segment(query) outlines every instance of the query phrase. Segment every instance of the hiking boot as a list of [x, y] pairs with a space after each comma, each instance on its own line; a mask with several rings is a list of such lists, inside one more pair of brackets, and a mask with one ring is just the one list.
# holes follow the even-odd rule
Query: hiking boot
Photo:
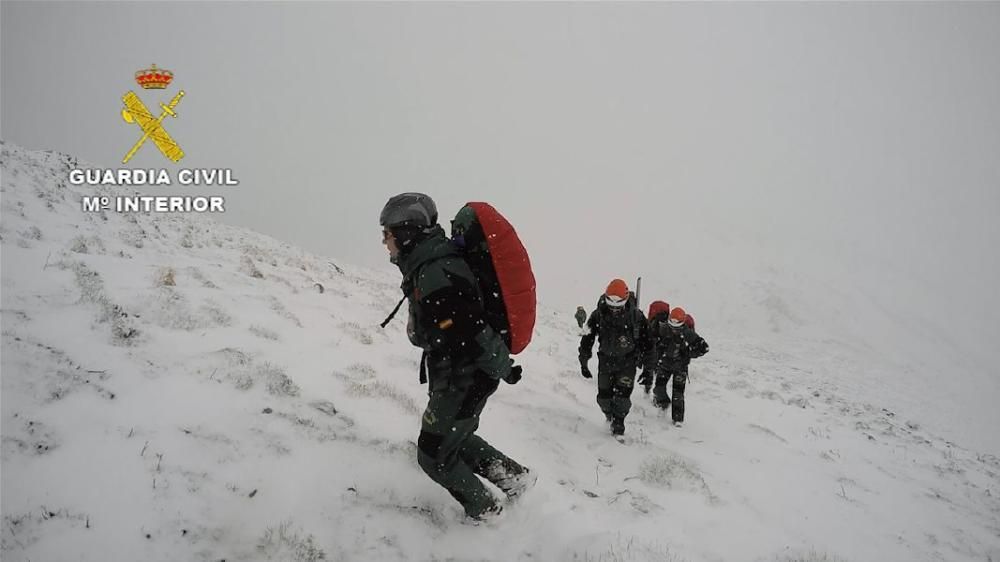
[[534, 486], [537, 480], [537, 475], [525, 467], [523, 472], [500, 478], [494, 483], [506, 494], [508, 501], [515, 501], [528, 490]]
[[613, 435], [619, 436], [624, 434], [625, 427], [623, 419], [613, 419], [611, 423], [611, 431]]
[[481, 474], [488, 480], [502, 490], [509, 500], [514, 500], [535, 484], [537, 476], [528, 469], [513, 461], [507, 462], [496, 460]]
[[492, 507], [488, 508], [479, 514], [474, 516], [473, 515], [469, 515], [466, 520], [467, 524], [476, 525], [487, 524], [498, 520], [503, 512], [503, 507], [499, 504], [494, 504]]
[[683, 427], [683, 421], [679, 420], [674, 420], [673, 423], [674, 427], [679, 428]]

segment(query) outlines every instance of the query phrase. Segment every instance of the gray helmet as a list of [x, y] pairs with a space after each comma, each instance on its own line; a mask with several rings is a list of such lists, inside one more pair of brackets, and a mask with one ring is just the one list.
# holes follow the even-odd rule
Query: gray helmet
[[380, 214], [380, 224], [384, 227], [414, 226], [425, 228], [436, 225], [438, 216], [436, 206], [434, 202], [428, 195], [409, 192], [394, 196], [388, 200]]

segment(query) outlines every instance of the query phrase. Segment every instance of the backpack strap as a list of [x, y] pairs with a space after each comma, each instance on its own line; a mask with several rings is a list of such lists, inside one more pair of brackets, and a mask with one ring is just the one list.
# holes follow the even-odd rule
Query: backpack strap
[[407, 297], [404, 295], [391, 312], [388, 316], [380, 325], [381, 328], [385, 328], [392, 320], [397, 313], [403, 303]]

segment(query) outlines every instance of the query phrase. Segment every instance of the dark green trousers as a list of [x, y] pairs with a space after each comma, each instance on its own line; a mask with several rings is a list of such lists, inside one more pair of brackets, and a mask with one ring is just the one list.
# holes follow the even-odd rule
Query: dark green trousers
[[633, 390], [636, 373], [636, 365], [634, 356], [618, 359], [599, 357], [598, 374], [598, 387], [597, 402], [604, 414], [613, 419], [624, 420], [631, 408], [631, 401], [630, 397]]
[[[654, 404], [661, 408], [665, 409], [672, 406], [672, 420], [684, 422], [685, 404], [684, 396], [688, 372], [687, 366], [675, 366], [657, 370], [653, 392]], [[670, 378], [673, 378], [672, 390], [673, 397], [667, 395], [666, 387]]]
[[496, 505], [496, 499], [476, 475], [495, 481], [504, 475], [524, 471], [522, 467], [475, 434], [479, 424], [480, 415], [489, 397], [496, 391], [499, 381], [478, 373], [465, 388], [450, 387], [431, 392], [427, 407], [423, 415], [421, 431], [418, 441], [418, 463], [428, 476], [447, 490], [463, 507], [468, 516], [477, 517]]

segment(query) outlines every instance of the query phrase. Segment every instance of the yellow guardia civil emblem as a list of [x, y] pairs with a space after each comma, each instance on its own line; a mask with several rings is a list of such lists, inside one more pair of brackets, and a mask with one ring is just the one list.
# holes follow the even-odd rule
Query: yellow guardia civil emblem
[[[174, 108], [178, 105], [185, 93], [181, 89], [168, 104], [160, 103], [162, 111], [159, 116], [154, 116], [134, 92], [129, 91], [122, 98], [125, 106], [122, 110], [122, 116], [127, 123], [135, 123], [144, 132], [142, 136], [125, 156], [122, 163], [127, 163], [143, 145], [148, 139], [152, 139], [154, 143], [165, 157], [176, 163], [183, 158], [184, 152], [161, 125], [166, 116], [177, 117]], [[165, 89], [173, 79], [173, 73], [168, 70], [157, 68], [154, 63], [150, 68], [135, 72], [135, 80], [144, 89]]]

